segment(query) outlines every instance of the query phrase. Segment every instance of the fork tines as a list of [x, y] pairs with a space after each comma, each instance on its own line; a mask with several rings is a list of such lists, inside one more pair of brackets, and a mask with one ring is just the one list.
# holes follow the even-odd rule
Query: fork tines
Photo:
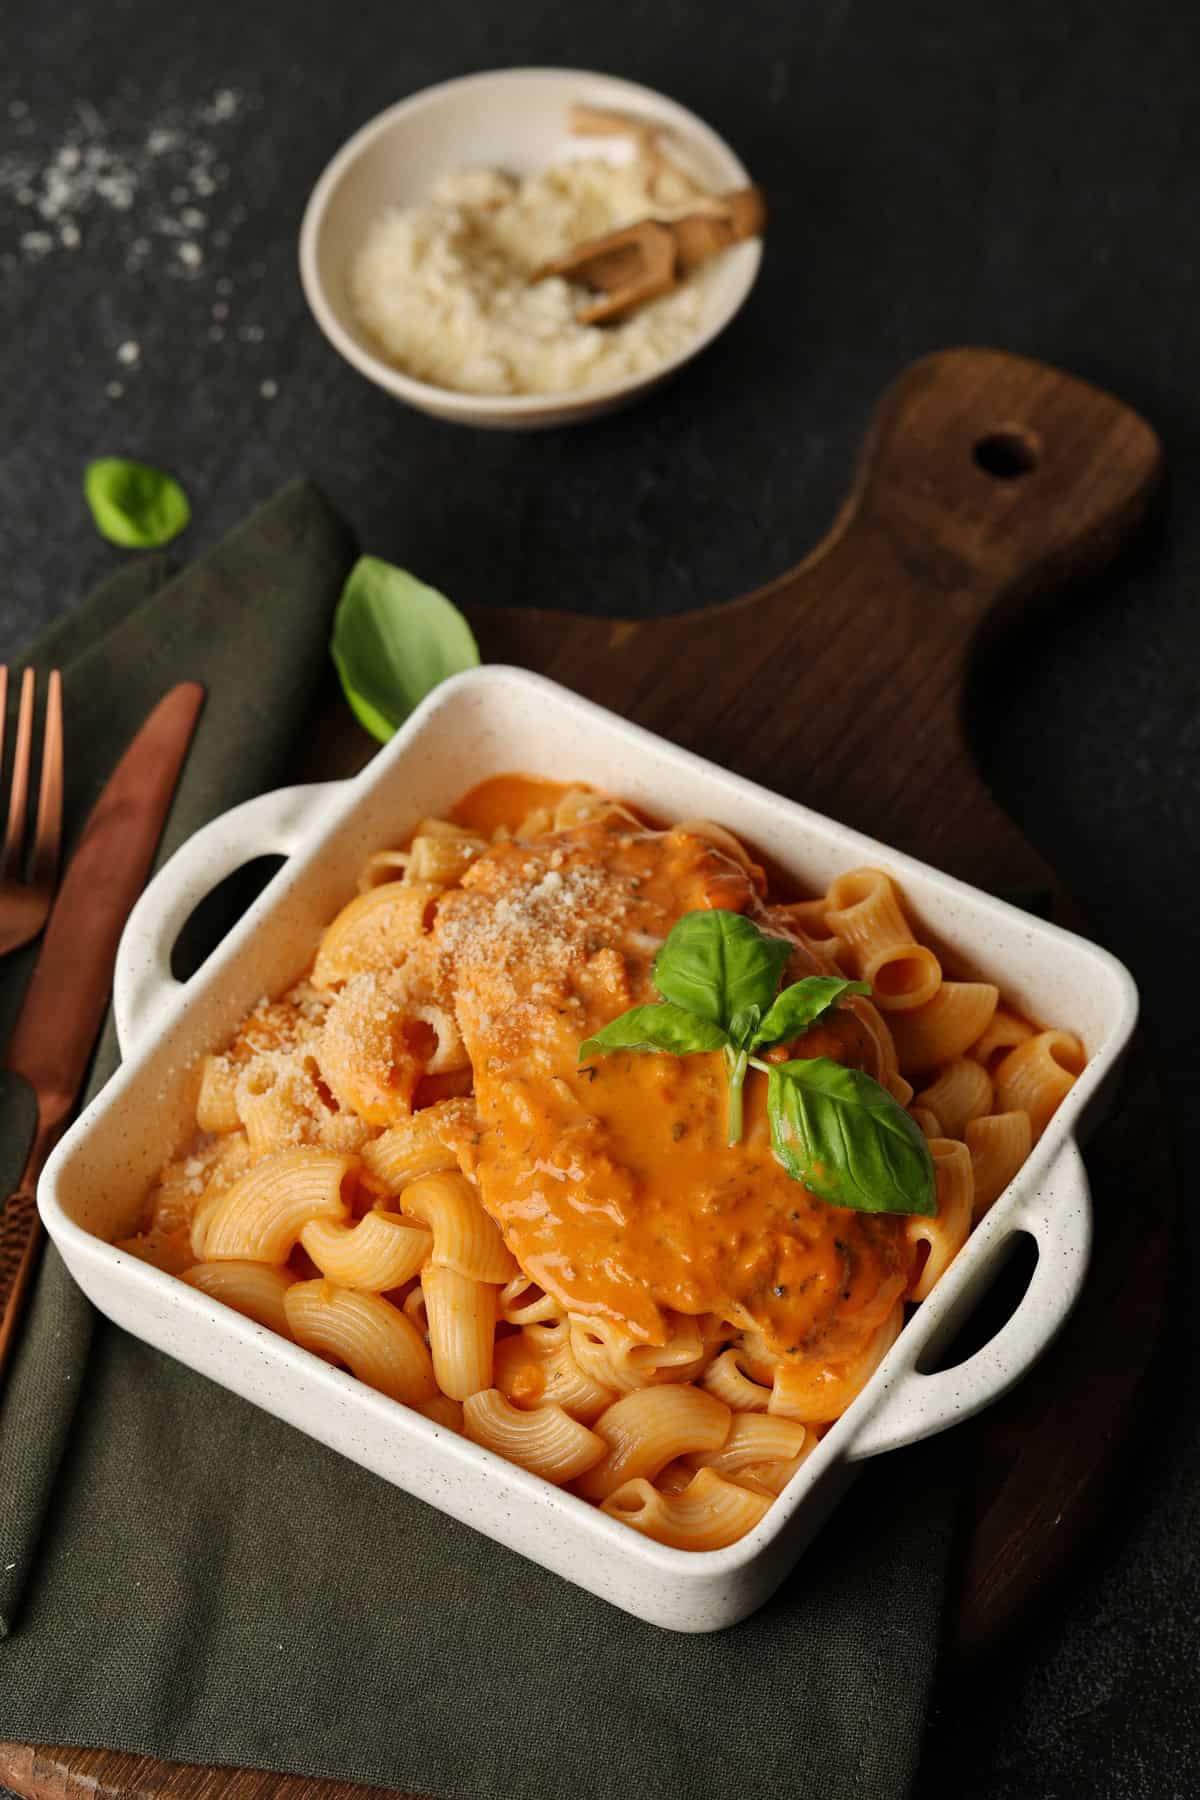
[[[61, 839], [63, 796], [63, 747], [61, 674], [55, 669], [49, 675], [43, 735], [38, 805], [28, 887], [48, 896], [55, 882]], [[25, 668], [22, 678], [8, 813], [0, 869], [0, 881], [19, 882], [22, 875], [33, 731], [36, 681], [33, 668]], [[0, 664], [0, 722], [6, 718], [9, 670]]]

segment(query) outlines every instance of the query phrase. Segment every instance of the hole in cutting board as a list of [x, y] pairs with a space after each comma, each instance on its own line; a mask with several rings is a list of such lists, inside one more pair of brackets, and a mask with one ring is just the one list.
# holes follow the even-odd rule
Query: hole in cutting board
[[281, 855], [264, 855], [246, 863], [226, 877], [199, 902], [182, 927], [171, 951], [171, 971], [176, 980], [186, 981], [194, 974], [232, 928], [285, 861]]
[[988, 474], [999, 480], [1010, 480], [1032, 472], [1039, 466], [1043, 447], [1036, 434], [1016, 425], [1003, 425], [976, 441], [973, 452], [976, 464]]

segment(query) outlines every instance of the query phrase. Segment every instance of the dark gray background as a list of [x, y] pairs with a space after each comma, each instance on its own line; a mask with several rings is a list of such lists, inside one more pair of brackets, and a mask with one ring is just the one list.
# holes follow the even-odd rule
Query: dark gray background
[[[1043, 618], [989, 673], [975, 724], [979, 754], [1003, 800], [1087, 898], [1102, 934], [1136, 969], [1180, 1126], [1194, 1114], [1200, 848], [1200, 278], [1196, 230], [1200, 121], [1195, 99], [1200, 27], [1191, 4], [1022, 0], [984, 9], [947, 0], [739, 0], [571, 1], [439, 0], [435, 6], [216, 0], [183, 8], [132, 0], [90, 7], [3, 0], [0, 55], [0, 640], [12, 649], [119, 560], [93, 533], [79, 496], [82, 465], [95, 454], [132, 454], [173, 468], [192, 494], [196, 521], [181, 550], [206, 545], [297, 471], [317, 477], [374, 552], [400, 561], [466, 603], [521, 601], [620, 614], [678, 610], [741, 592], [789, 566], [820, 536], [843, 491], [853, 450], [878, 392], [909, 359], [946, 343], [981, 342], [1031, 353], [1099, 381], [1142, 410], [1164, 436], [1174, 487], [1166, 521], [1116, 577]], [[310, 322], [293, 270], [304, 197], [333, 149], [374, 111], [426, 83], [487, 66], [540, 61], [610, 70], [668, 90], [729, 136], [774, 206], [764, 275], [744, 316], [687, 376], [636, 410], [574, 434], [479, 435], [409, 414], [341, 364]], [[918, 1792], [993, 1800], [1192, 1795], [1200, 1788], [1196, 1606], [1200, 1497], [1200, 1411], [1193, 1386], [1200, 1336], [1190, 1156], [1181, 1156], [1184, 1201], [1168, 1335], [1120, 1506], [1075, 1578], [986, 1682], [940, 1689]], [[72, 143], [134, 160], [130, 206], [86, 195], [58, 152]], [[64, 211], [45, 182], [51, 161], [75, 185]]]

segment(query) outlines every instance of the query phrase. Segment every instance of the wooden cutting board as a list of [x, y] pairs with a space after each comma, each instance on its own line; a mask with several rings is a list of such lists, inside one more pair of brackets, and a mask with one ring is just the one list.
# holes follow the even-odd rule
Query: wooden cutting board
[[[827, 538], [802, 565], [739, 601], [678, 618], [621, 622], [530, 610], [479, 611], [473, 618], [484, 658], [532, 667], [701, 754], [990, 891], [1022, 899], [1070, 924], [1076, 917], [1055, 875], [996, 804], [977, 773], [964, 736], [964, 689], [990, 645], [1038, 597], [1097, 575], [1140, 525], [1161, 476], [1161, 447], [1146, 423], [1107, 394], [1047, 366], [994, 351], [963, 348], [932, 355], [907, 370], [883, 399], [865, 445], [851, 493]], [[1172, 1189], [1160, 1103], [1141, 1048], [1134, 1047], [1122, 1096], [1087, 1151], [1097, 1208], [1096, 1246], [1084, 1296], [1066, 1329], [1035, 1371], [1006, 1399], [960, 1433], [974, 1470], [943, 1664], [951, 1677], [1003, 1643], [1085, 1540], [1118, 1467], [1163, 1303]], [[0, 1780], [27, 1796], [193, 1797], [197, 1800], [357, 1800], [383, 1791], [254, 1772], [188, 1768], [111, 1752], [0, 1744]], [[352, 773], [370, 748], [334, 695], [325, 699], [295, 778]], [[681, 517], [679, 532], [702, 537], [703, 521]]]

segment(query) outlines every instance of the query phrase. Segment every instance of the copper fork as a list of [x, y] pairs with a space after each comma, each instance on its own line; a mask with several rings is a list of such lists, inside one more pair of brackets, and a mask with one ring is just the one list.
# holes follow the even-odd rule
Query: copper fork
[[[27, 667], [22, 679], [7, 822], [0, 860], [0, 956], [29, 942], [42, 930], [51, 906], [59, 862], [63, 799], [63, 746], [61, 674], [55, 669], [49, 677], [42, 745], [40, 785], [33, 844], [26, 877], [26, 823], [35, 703], [35, 674]], [[7, 717], [8, 668], [0, 665], [0, 726]]]

